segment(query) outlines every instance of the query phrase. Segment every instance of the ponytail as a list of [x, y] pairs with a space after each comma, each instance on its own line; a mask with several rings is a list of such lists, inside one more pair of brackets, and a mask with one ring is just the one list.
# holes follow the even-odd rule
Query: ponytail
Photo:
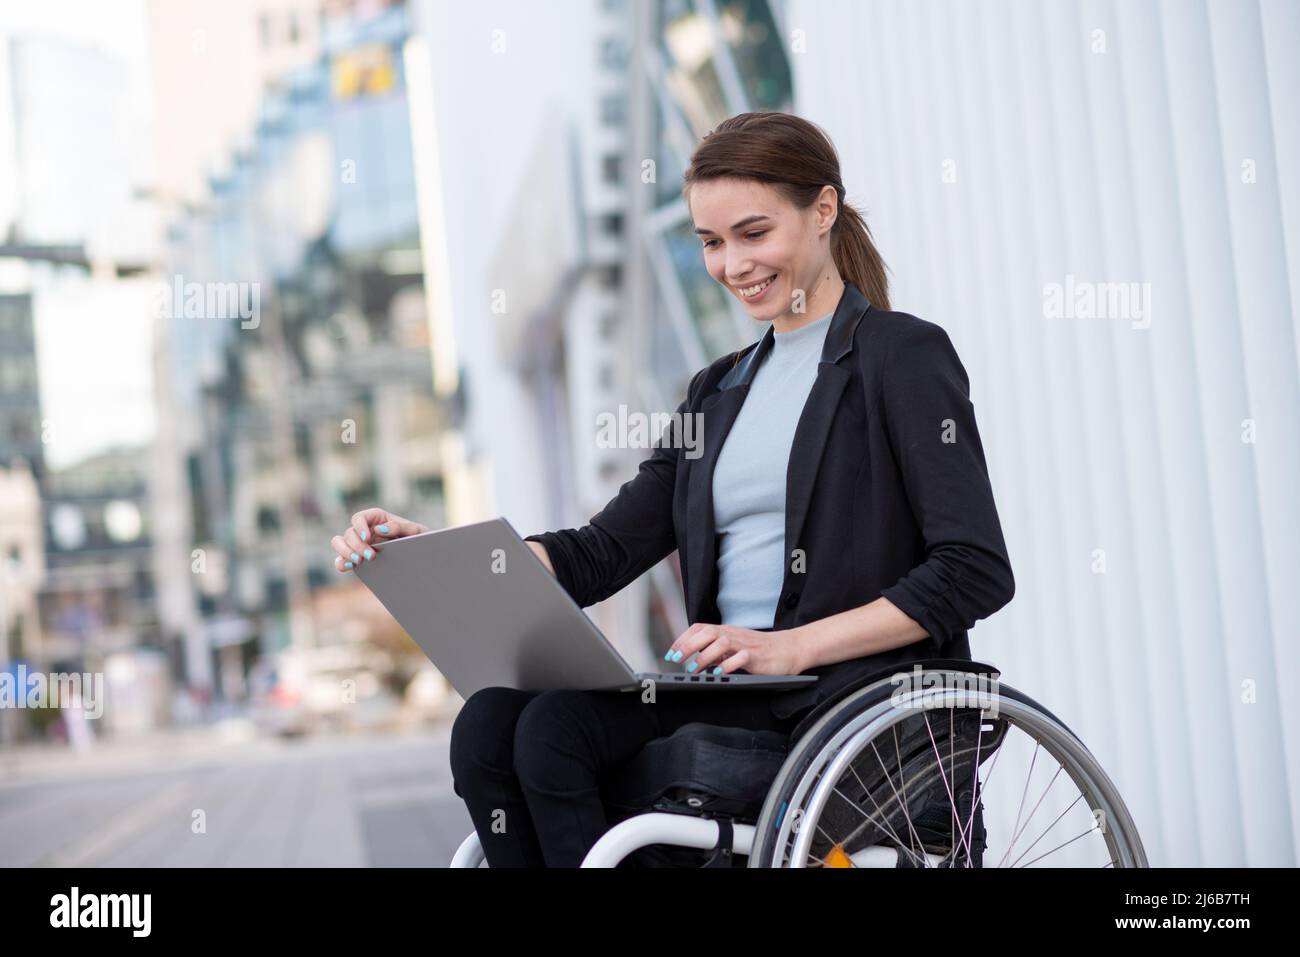
[[843, 187], [838, 187], [840, 198], [838, 218], [832, 228], [831, 248], [833, 258], [842, 278], [853, 283], [871, 304], [882, 310], [890, 311], [887, 273], [883, 259], [875, 246], [865, 220], [855, 207], [843, 200]]

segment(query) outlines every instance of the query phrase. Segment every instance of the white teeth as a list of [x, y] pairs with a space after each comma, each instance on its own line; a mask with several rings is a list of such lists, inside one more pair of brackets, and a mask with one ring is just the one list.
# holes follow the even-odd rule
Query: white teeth
[[739, 292], [746, 298], [751, 298], [764, 290], [777, 277], [773, 276], [767, 280], [757, 285], [746, 288], [739, 288]]

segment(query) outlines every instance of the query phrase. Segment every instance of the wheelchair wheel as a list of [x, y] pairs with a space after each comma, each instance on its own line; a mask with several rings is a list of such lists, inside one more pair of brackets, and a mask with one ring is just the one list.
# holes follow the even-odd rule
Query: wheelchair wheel
[[1028, 866], [1147, 867], [1137, 829], [1116, 788], [1083, 743], [1055, 716], [1026, 696], [981, 674], [943, 668], [888, 678], [858, 690], [832, 707], [795, 743], [776, 778], [757, 822], [749, 867], [1024, 867]]

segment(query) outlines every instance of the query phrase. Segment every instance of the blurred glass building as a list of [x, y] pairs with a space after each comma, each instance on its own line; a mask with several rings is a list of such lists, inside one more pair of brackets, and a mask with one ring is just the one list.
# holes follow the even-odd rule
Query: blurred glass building
[[268, 78], [255, 125], [211, 178], [209, 201], [192, 206], [169, 230], [166, 282], [235, 289], [258, 306], [256, 316], [170, 315], [158, 368], [168, 380], [167, 421], [160, 426], [160, 509], [172, 508], [176, 532], [159, 548], [168, 552], [164, 586], [173, 594], [168, 625], [185, 636], [188, 678], [197, 687], [212, 686], [227, 701], [244, 698], [247, 672], [257, 657], [329, 643], [347, 631], [347, 622], [317, 612], [315, 592], [340, 581], [328, 542], [359, 508], [378, 504], [437, 523], [442, 510], [438, 437], [442, 412], [434, 400], [401, 51], [408, 27], [402, 5], [372, 5], [369, 13], [338, 5], [321, 15], [316, 57]]
[[[6, 496], [0, 540], [0, 667], [86, 672], [121, 666], [134, 656], [166, 658], [156, 614], [145, 457], [150, 421], [149, 384], [144, 359], [115, 363], [148, 340], [148, 319], [137, 313], [151, 250], [147, 218], [132, 191], [137, 155], [126, 65], [101, 51], [53, 36], [0, 36], [0, 173], [7, 187], [0, 205], [0, 478]], [[7, 716], [3, 737], [19, 737], [27, 731]], [[116, 441], [105, 447], [104, 425], [117, 426]], [[94, 350], [105, 343], [117, 344], [101, 354]]]

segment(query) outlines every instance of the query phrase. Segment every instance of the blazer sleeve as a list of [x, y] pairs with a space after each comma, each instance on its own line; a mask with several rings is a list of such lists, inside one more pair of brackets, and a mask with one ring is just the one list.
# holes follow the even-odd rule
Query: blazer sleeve
[[881, 594], [920, 624], [934, 639], [944, 642], [1006, 605], [1014, 595], [1015, 583], [996, 508], [969, 391], [969, 379], [946, 331], [935, 323], [921, 321], [904, 329], [894, 340], [882, 374], [882, 402], [885, 427], [898, 464], [908, 500], [925, 544], [925, 560]]
[[538, 541], [545, 547], [559, 583], [580, 607], [587, 607], [613, 595], [671, 553], [677, 546], [673, 516], [673, 503], [677, 469], [683, 444], [679, 430], [707, 367], [696, 374], [688, 387], [687, 397], [679, 404], [666, 430], [654, 444], [652, 454], [640, 463], [637, 474], [622, 485], [616, 495], [583, 527], [544, 532], [526, 536], [525, 540]]

